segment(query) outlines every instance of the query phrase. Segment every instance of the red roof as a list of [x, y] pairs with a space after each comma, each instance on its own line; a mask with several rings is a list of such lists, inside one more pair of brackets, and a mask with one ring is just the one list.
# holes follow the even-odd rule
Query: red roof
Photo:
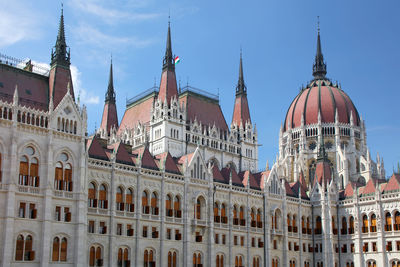
[[213, 176], [213, 180], [216, 182], [225, 183], [229, 183], [229, 179], [227, 180], [225, 180], [225, 179], [222, 175], [220, 171], [216, 165], [214, 165], [212, 169]]
[[143, 151], [141, 155], [141, 165], [143, 168], [147, 168], [156, 170], [160, 170], [159, 169], [153, 157], [147, 147], [143, 150]]
[[49, 87], [49, 78], [45, 76], [37, 74], [17, 68], [3, 64], [0, 64], [0, 100], [11, 103], [13, 101], [13, 97], [16, 85], [18, 86], [19, 105], [25, 106], [36, 109], [41, 110], [48, 111]]
[[295, 197], [299, 197], [299, 191], [300, 189], [300, 194], [302, 199], [309, 199], [309, 198], [306, 191], [304, 187], [300, 182], [301, 181], [296, 181], [298, 182], [293, 183], [290, 185], [293, 193], [297, 196]]
[[166, 70], [162, 72], [161, 80], [160, 85], [158, 96], [158, 100], [159, 98], [163, 103], [165, 99], [166, 98], [169, 105], [171, 98], [175, 96], [177, 99], [178, 97], [177, 85], [176, 80], [175, 71], [166, 69]]
[[332, 178], [332, 175], [330, 166], [328, 162], [324, 161], [319, 161], [316, 166], [315, 174], [314, 185], [317, 181], [320, 185], [323, 185], [323, 183], [326, 187], [330, 182]]
[[222, 130], [229, 130], [227, 125], [223, 114], [220, 106], [218, 102], [196, 94], [189, 92], [185, 92], [179, 99], [180, 103], [184, 102], [187, 113], [187, 121], [195, 121], [195, 119], [205, 125], [211, 126], [211, 127], [215, 124], [216, 127]]
[[234, 107], [232, 122], [232, 123], [236, 123], [239, 127], [241, 123], [244, 128], [246, 122], [251, 122], [250, 114], [249, 109], [248, 102], [246, 94], [241, 94], [237, 96], [236, 97]]
[[367, 183], [360, 191], [360, 192], [362, 195], [375, 193], [376, 191], [375, 182], [376, 184], [377, 180], [373, 178], [371, 178]]
[[242, 180], [240, 178], [235, 170], [236, 169], [226, 167], [221, 170], [221, 173], [225, 180], [229, 182], [231, 173], [232, 175], [232, 184], [238, 186], [243, 186]]
[[155, 157], [160, 160], [161, 165], [163, 166], [165, 171], [170, 173], [181, 174], [181, 173], [178, 167], [173, 158], [169, 152], [166, 152], [159, 154]]
[[400, 174], [393, 174], [387, 183], [387, 184], [384, 189], [384, 192], [388, 192], [398, 190], [400, 190]]
[[106, 130], [109, 134], [111, 126], [112, 127], [116, 127], [114, 128], [118, 129], [118, 122], [117, 111], [115, 103], [108, 103], [106, 102], [104, 106], [103, 114], [101, 123], [100, 128]]
[[285, 188], [287, 197], [288, 196], [297, 197], [297, 194], [294, 193], [290, 185], [287, 181], [288, 180], [284, 180]]
[[194, 152], [181, 156], [182, 157], [178, 158], [178, 163], [181, 164], [185, 164], [186, 159], [188, 163], [189, 164], [194, 154]]
[[69, 68], [67, 68], [60, 66], [55, 66], [50, 70], [49, 79], [49, 93], [50, 97], [53, 97], [53, 102], [54, 108], [56, 108], [66, 94], [68, 90], [68, 83], [70, 87], [70, 93], [74, 99], [74, 93], [72, 81], [71, 76], [71, 72]]
[[93, 136], [91, 142], [89, 142], [88, 153], [90, 157], [99, 159], [104, 160], [109, 160], [109, 157], [106, 152], [107, 148], [106, 147], [106, 140], [99, 138], [101, 137]]
[[353, 114], [353, 122], [355, 125], [359, 125], [360, 121], [359, 115], [357, 110], [353, 103], [347, 94], [329, 81], [317, 80], [319, 81], [313, 81], [307, 88], [303, 90], [295, 97], [288, 110], [285, 121], [284, 130], [287, 130], [289, 127], [294, 128], [301, 126], [302, 115], [303, 116], [305, 125], [313, 124], [318, 122], [318, 114], [321, 113], [321, 121], [324, 123], [335, 123], [336, 108], [338, 112], [339, 122], [344, 123], [350, 123], [350, 115]]
[[129, 151], [126, 145], [121, 142], [120, 141], [116, 151], [116, 161], [119, 163], [131, 165], [135, 165], [135, 159], [133, 155], [129, 153]]
[[260, 189], [260, 183], [261, 177], [259, 176], [255, 176], [248, 170], [240, 173], [239, 172], [239, 177], [241, 177], [243, 186], [245, 186], [246, 187], [250, 182], [250, 188], [255, 189]]
[[149, 97], [139, 101], [130, 106], [126, 109], [119, 128], [118, 133], [120, 133], [126, 128], [132, 128], [138, 124], [140, 122], [143, 124], [150, 122], [151, 116], [151, 111], [155, 97], [155, 95], [154, 94]]

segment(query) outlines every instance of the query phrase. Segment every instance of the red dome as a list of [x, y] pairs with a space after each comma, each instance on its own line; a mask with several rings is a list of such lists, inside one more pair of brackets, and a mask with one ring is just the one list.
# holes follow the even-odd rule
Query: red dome
[[353, 115], [353, 124], [359, 126], [360, 122], [358, 111], [349, 97], [346, 93], [328, 80], [317, 80], [312, 82], [296, 96], [289, 108], [285, 119], [284, 130], [285, 132], [289, 127], [291, 123], [291, 128], [301, 127], [302, 115], [304, 116], [304, 124], [306, 125], [318, 123], [318, 113], [321, 112], [321, 123], [335, 123], [335, 111], [337, 108], [339, 123], [350, 123], [351, 112]]

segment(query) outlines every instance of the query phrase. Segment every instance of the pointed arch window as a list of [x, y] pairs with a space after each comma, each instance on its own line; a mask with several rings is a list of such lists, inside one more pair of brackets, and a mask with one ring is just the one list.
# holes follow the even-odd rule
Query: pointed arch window
[[144, 254], [144, 267], [154, 267], [156, 266], [156, 262], [154, 258], [154, 251], [151, 249], [145, 249]]
[[116, 209], [119, 211], [124, 211], [124, 191], [122, 187], [120, 186], [118, 186], [116, 192]]
[[224, 255], [222, 254], [218, 254], [216, 257], [216, 267], [224, 267]]
[[152, 215], [159, 215], [158, 201], [158, 197], [156, 192], [153, 192], [151, 198], [151, 211]]
[[204, 266], [202, 264], [202, 257], [200, 253], [194, 253], [193, 256], [193, 267], [200, 267]]
[[244, 211], [245, 213], [245, 208], [242, 206], [241, 205], [239, 212], [240, 224], [241, 226], [245, 226], [246, 224], [245, 216]]
[[223, 202], [221, 205], [221, 222], [226, 224], [228, 220], [227, 221], [226, 210], [226, 206]]
[[172, 202], [172, 198], [170, 194], [168, 194], [166, 195], [165, 206], [166, 212], [166, 216], [171, 217], [173, 216]]
[[258, 209], [257, 211], [257, 215], [256, 219], [257, 225], [258, 228], [262, 228], [263, 227], [262, 224], [261, 213], [262, 215], [261, 209]]
[[35, 258], [35, 250], [34, 252], [32, 248], [33, 246], [33, 239], [31, 235], [29, 235], [25, 236], [21, 234], [17, 236], [16, 245], [16, 251], [15, 260], [18, 261], [33, 261]]
[[150, 213], [150, 209], [149, 205], [148, 194], [146, 191], [143, 191], [142, 194], [142, 213], [144, 214], [148, 214]]
[[317, 216], [316, 219], [316, 223], [315, 234], [319, 235], [322, 234], [322, 221], [320, 216]]
[[376, 216], [377, 215], [373, 214], [371, 216], [371, 221], [370, 232], [375, 232], [377, 231], [377, 227]]
[[347, 222], [346, 217], [343, 217], [342, 220], [342, 226], [341, 233], [342, 235], [346, 235], [347, 233]]
[[168, 267], [177, 267], [177, 255], [176, 251], [169, 251], [168, 254]]
[[38, 187], [39, 187], [40, 178], [39, 177], [39, 166], [38, 155], [36, 151], [33, 147], [29, 146], [24, 149], [24, 155], [20, 157], [19, 180], [19, 185]]
[[175, 196], [174, 201], [174, 211], [175, 217], [180, 218], [182, 217], [181, 205], [181, 201], [179, 196]]
[[398, 211], [396, 211], [395, 216], [395, 220], [394, 229], [395, 231], [399, 231], [400, 229], [400, 212]]
[[56, 190], [71, 191], [73, 190], [72, 167], [72, 164], [71, 164], [69, 156], [65, 153], [61, 153], [58, 157], [55, 169], [54, 186]]
[[392, 231], [392, 217], [390, 212], [387, 212], [385, 215], [385, 231]]
[[133, 190], [130, 188], [128, 188], [126, 192], [125, 198], [126, 206], [126, 211], [130, 212], [134, 212], [134, 197]]
[[94, 182], [90, 182], [89, 184], [88, 191], [88, 206], [92, 208], [96, 208], [97, 206], [97, 188], [95, 183]]
[[130, 267], [129, 253], [128, 248], [119, 248], [118, 251], [118, 257], [117, 266], [120, 267]]
[[347, 233], [351, 234], [354, 234], [354, 218], [352, 215], [349, 220], [349, 232]]
[[54, 262], [60, 261], [64, 262], [67, 261], [67, 252], [68, 242], [66, 238], [65, 237], [59, 238], [60, 237], [56, 237], [53, 239], [52, 254], [52, 261], [56, 261]]
[[108, 209], [108, 194], [106, 185], [102, 184], [99, 189], [99, 208], [106, 209]]
[[233, 223], [234, 225], [238, 225], [239, 223], [238, 213], [238, 209], [237, 206], [234, 206], [233, 209]]
[[368, 220], [368, 216], [366, 215], [364, 215], [362, 221], [362, 233], [368, 233], [368, 223], [369, 225]]
[[243, 267], [243, 257], [241, 256], [236, 256], [235, 259], [235, 267]]

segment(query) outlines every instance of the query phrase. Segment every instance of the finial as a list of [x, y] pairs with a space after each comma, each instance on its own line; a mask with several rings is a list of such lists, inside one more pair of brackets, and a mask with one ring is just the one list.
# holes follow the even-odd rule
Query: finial
[[317, 25], [318, 35], [320, 32], [320, 18], [321, 17], [317, 16]]
[[61, 2], [61, 12], [63, 16], [63, 2]]

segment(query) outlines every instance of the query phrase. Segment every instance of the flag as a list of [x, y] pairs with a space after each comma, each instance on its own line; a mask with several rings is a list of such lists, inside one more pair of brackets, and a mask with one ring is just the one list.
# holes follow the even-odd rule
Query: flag
[[174, 60], [175, 64], [175, 65], [179, 63], [180, 61], [180, 60], [179, 56], [176, 56]]

